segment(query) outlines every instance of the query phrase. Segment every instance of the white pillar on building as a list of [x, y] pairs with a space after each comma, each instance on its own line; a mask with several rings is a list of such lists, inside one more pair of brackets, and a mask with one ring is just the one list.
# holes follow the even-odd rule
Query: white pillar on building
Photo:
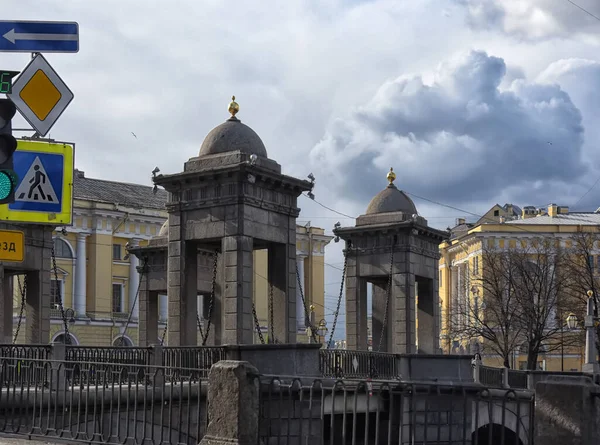
[[167, 295], [159, 295], [159, 320], [166, 321], [168, 317], [168, 300]]
[[[302, 299], [300, 286], [298, 286], [298, 280], [297, 278], [296, 287], [297, 291], [296, 304], [296, 313], [297, 327], [298, 331], [303, 331], [306, 327], [306, 315], [304, 305]], [[299, 255], [297, 254], [296, 258], [298, 269], [299, 280], [302, 286], [302, 291], [306, 300], [306, 294], [304, 275], [304, 262], [305, 256]]]
[[86, 285], [87, 270], [86, 247], [86, 237], [89, 235], [85, 233], [78, 233], [77, 236], [76, 255], [75, 274], [75, 294], [73, 300], [73, 309], [78, 317], [86, 317]]
[[[137, 294], [139, 283], [140, 278], [137, 269], [139, 262], [138, 257], [132, 254], [129, 258], [130, 262], [129, 271], [129, 310], [132, 315], [132, 319], [139, 319], [139, 298]], [[132, 247], [136, 247], [139, 243], [137, 239], [131, 239], [128, 244]]]

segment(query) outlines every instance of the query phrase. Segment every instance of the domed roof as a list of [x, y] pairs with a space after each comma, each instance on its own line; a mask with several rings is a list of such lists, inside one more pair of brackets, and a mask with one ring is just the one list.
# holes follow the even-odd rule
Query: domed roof
[[367, 208], [366, 213], [367, 215], [372, 214], [392, 212], [401, 212], [412, 215], [417, 213], [416, 207], [413, 201], [403, 192], [396, 187], [393, 183], [396, 176], [391, 168], [387, 176], [389, 183], [387, 187], [376, 195], [370, 202]]
[[164, 236], [168, 236], [169, 228], [169, 221], [167, 220], [161, 227], [157, 236], [161, 237]]
[[261, 157], [267, 158], [267, 152], [264, 144], [256, 132], [246, 125], [241, 122], [235, 115], [239, 110], [239, 106], [235, 101], [235, 96], [233, 96], [232, 101], [229, 105], [229, 111], [233, 116], [225, 122], [211, 130], [205, 138], [200, 149], [199, 156], [229, 152], [238, 150], [246, 154], [255, 154]]

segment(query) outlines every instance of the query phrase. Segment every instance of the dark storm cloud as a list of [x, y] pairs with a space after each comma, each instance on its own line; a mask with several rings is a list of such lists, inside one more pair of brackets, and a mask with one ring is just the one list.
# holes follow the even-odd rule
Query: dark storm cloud
[[366, 201], [384, 186], [382, 179], [391, 165], [398, 174], [398, 186], [429, 198], [451, 203], [492, 200], [505, 189], [519, 187], [544, 190], [549, 184], [575, 182], [588, 168], [581, 160], [583, 131], [581, 115], [568, 96], [557, 84], [529, 83], [521, 79], [514, 80], [506, 91], [498, 88], [507, 70], [503, 60], [480, 51], [472, 51], [440, 66], [431, 84], [426, 84], [421, 76], [402, 77], [384, 84], [370, 102], [354, 111], [348, 117], [335, 120], [322, 139], [312, 150], [311, 159], [333, 188]]

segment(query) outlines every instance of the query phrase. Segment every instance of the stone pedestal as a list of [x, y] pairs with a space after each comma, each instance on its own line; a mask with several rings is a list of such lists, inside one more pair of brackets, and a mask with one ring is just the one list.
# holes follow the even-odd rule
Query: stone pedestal
[[233, 361], [220, 361], [211, 368], [209, 376], [208, 403], [209, 410], [207, 431], [200, 443], [202, 445], [256, 445], [259, 441], [259, 375], [258, 370], [247, 362]]

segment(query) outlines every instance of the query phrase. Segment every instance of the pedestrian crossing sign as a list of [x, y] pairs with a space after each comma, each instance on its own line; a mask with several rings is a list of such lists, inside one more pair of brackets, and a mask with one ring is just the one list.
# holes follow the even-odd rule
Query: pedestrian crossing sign
[[59, 225], [72, 225], [72, 192], [74, 161], [74, 148], [72, 144], [26, 140], [18, 140], [18, 146], [13, 155], [14, 170], [18, 178], [15, 194], [15, 202], [7, 205], [0, 205], [0, 220], [28, 223]]

